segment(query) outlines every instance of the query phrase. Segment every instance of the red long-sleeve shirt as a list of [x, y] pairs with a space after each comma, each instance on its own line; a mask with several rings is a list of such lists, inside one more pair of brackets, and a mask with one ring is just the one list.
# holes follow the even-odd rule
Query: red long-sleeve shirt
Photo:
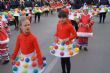
[[71, 23], [67, 20], [65, 20], [67, 21], [63, 24], [60, 20], [57, 25], [57, 29], [55, 35], [57, 37], [61, 39], [65, 39], [69, 38], [69, 40], [71, 40], [75, 38], [76, 38], [77, 35], [75, 30]]
[[42, 62], [42, 57], [38, 43], [36, 38], [31, 32], [27, 35], [23, 33], [20, 33], [17, 38], [16, 45], [16, 46], [12, 55], [12, 57], [13, 61], [16, 57], [19, 51], [21, 51], [22, 54], [27, 55], [31, 53], [36, 51], [37, 56], [39, 65], [42, 65], [43, 61]]

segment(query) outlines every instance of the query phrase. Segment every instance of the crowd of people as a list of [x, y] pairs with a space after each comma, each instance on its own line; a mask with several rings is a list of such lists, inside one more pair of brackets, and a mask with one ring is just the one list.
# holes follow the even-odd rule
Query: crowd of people
[[[39, 1], [35, 0], [24, 0], [26, 1], [22, 0], [18, 1], [20, 0], [11, 0], [7, 1], [1, 0], [0, 3], [0, 11], [6, 10], [10, 10], [10, 8], [16, 8], [21, 7], [19, 8], [30, 7], [34, 7], [36, 3], [37, 4], [38, 4], [39, 7], [41, 7], [45, 5], [50, 5], [51, 0], [50, 2], [50, 0], [45, 1], [47, 0], [37, 0]], [[61, 0], [61, 2], [66, 3], [67, 3], [71, 4], [72, 8], [77, 9], [78, 9], [82, 6], [83, 6], [84, 3], [86, 3], [90, 5], [90, 4], [94, 5], [98, 5], [103, 4], [109, 5], [109, 1], [107, 0]]]

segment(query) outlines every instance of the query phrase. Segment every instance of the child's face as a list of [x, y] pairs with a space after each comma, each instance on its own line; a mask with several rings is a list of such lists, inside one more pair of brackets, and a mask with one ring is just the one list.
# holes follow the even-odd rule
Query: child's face
[[88, 13], [88, 11], [86, 10], [84, 10], [84, 14], [87, 15]]
[[21, 27], [22, 31], [26, 34], [28, 34], [30, 31], [30, 21], [29, 20], [25, 20], [27, 21], [23, 23]]
[[63, 22], [61, 23], [64, 23], [66, 22], [66, 18], [61, 18], [59, 19]]
[[1, 22], [0, 24], [0, 32], [2, 29], [3, 28]]

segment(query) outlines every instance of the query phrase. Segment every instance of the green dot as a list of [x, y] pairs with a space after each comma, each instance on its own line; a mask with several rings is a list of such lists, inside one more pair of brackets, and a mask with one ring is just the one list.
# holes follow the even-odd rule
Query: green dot
[[18, 55], [15, 60], [18, 61], [19, 59]]
[[22, 73], [27, 73], [27, 71], [25, 70], [23, 70]]
[[18, 71], [18, 68], [14, 66], [12, 69], [14, 71]]

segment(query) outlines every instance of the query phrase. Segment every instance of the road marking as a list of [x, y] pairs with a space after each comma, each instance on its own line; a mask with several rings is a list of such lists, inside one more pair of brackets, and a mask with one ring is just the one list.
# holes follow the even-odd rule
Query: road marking
[[51, 71], [54, 67], [58, 61], [59, 58], [55, 58], [55, 60], [54, 58], [50, 64], [49, 64], [44, 72], [45, 73], [50, 73]]

